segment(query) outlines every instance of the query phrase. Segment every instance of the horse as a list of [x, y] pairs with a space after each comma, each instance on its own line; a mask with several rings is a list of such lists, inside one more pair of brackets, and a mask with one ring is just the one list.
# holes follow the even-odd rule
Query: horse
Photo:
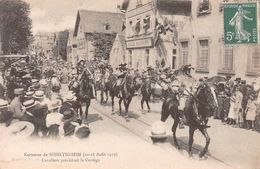
[[[79, 88], [79, 96], [78, 101], [80, 105], [79, 107], [81, 119], [86, 120], [87, 120], [88, 115], [88, 111], [91, 101], [92, 97], [93, 99], [92, 86], [90, 80], [90, 76], [89, 78], [86, 72], [87, 71], [84, 71], [80, 79]], [[82, 104], [85, 103], [86, 105], [85, 113], [83, 115]]]
[[[203, 84], [198, 87], [194, 95], [190, 93], [189, 94], [188, 98], [186, 101], [184, 111], [184, 116], [187, 119], [187, 124], [185, 124], [189, 126], [189, 155], [192, 156], [192, 151], [191, 153], [192, 148], [194, 133], [197, 129], [202, 133], [206, 140], [206, 144], [199, 156], [203, 157], [207, 151], [210, 142], [210, 138], [207, 131], [207, 127], [209, 127], [210, 126], [206, 126], [210, 112], [215, 111], [215, 110], [217, 106], [212, 92], [210, 88], [207, 84]], [[165, 122], [169, 116], [170, 114], [174, 120], [174, 123], [172, 127], [173, 137], [174, 143], [177, 148], [180, 149], [176, 136], [176, 131], [178, 124], [180, 121], [180, 117], [183, 117], [179, 111], [178, 112], [178, 107], [179, 103], [177, 99], [176, 94], [175, 97], [168, 98], [163, 102], [161, 116], [161, 122]]]
[[151, 96], [152, 92], [152, 88], [150, 80], [145, 80], [143, 83], [142, 87], [141, 85], [141, 96], [142, 94], [141, 103], [141, 108], [143, 112], [143, 103], [145, 102], [147, 106], [148, 110], [149, 113], [150, 111], [150, 107], [149, 103]]
[[137, 77], [134, 76], [127, 73], [124, 78], [122, 83], [118, 86], [117, 85], [117, 79], [116, 75], [114, 75], [110, 76], [110, 80], [111, 84], [110, 89], [110, 93], [112, 104], [112, 113], [114, 110], [114, 98], [117, 97], [119, 98], [119, 114], [121, 117], [122, 113], [122, 110], [121, 103], [124, 102], [125, 110], [125, 117], [128, 122], [128, 109], [136, 90], [137, 90], [139, 85], [137, 85]]
[[[104, 75], [101, 75], [100, 77], [94, 80], [95, 82], [94, 81], [95, 87], [95, 93], [96, 95], [98, 90], [100, 91], [101, 103], [101, 104], [106, 103], [107, 103], [108, 99], [108, 95], [110, 84], [108, 76]], [[104, 101], [104, 94], [106, 95], [106, 99]]]

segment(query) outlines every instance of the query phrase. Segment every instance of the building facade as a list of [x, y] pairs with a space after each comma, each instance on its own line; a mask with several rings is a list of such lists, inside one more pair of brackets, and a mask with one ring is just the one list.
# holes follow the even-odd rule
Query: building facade
[[[124, 7], [126, 11], [126, 30], [125, 34], [126, 44], [126, 54], [129, 66], [134, 68], [143, 69], [150, 65], [154, 67], [159, 65], [164, 66], [168, 66], [175, 69], [187, 64], [190, 64], [196, 69], [192, 72], [195, 77], [200, 77], [220, 75], [232, 75], [250, 81], [254, 79], [257, 72], [260, 72], [260, 49], [259, 45], [224, 45], [224, 40], [223, 3], [232, 3], [232, 1], [214, 0], [169, 0], [129, 0]], [[158, 25], [164, 25], [164, 33], [160, 32], [158, 37]], [[256, 0], [258, 4], [258, 13], [259, 13], [260, 2]], [[240, 1], [236, 0], [235, 2], [249, 2], [247, 1]], [[258, 14], [258, 24], [260, 21]]]
[[34, 36], [34, 41], [32, 45], [31, 44], [31, 49], [37, 52], [35, 53], [37, 54], [41, 53], [43, 54], [47, 57], [50, 57], [52, 55], [52, 51], [55, 40], [55, 33], [47, 32], [37, 32]]
[[89, 10], [79, 10], [77, 15], [76, 24], [74, 30], [74, 37], [76, 38], [77, 44], [77, 60], [93, 60], [94, 56], [94, 51], [95, 49], [92, 43], [91, 39], [89, 35], [93, 33], [114, 34], [122, 34], [122, 30], [123, 20], [124, 16], [122, 14], [109, 12], [87, 11]]
[[77, 66], [76, 65], [78, 61], [77, 60], [77, 44], [76, 39], [73, 34], [74, 34], [73, 30], [69, 30], [69, 34], [67, 44], [67, 62], [73, 66]]
[[113, 69], [115, 69], [119, 64], [123, 63], [127, 63], [128, 58], [126, 58], [126, 50], [125, 37], [122, 35], [117, 34], [117, 35], [114, 41], [113, 46], [110, 53], [109, 62]]

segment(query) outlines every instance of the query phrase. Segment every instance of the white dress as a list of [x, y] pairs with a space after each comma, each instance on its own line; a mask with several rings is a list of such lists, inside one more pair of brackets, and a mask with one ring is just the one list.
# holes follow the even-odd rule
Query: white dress
[[249, 120], [254, 121], [256, 116], [257, 106], [256, 105], [256, 101], [249, 100], [247, 105], [247, 109], [246, 114], [247, 112], [246, 116], [246, 120]]
[[228, 118], [235, 119], [235, 110], [234, 112], [235, 108], [235, 98], [233, 95], [230, 100], [230, 107], [229, 111]]

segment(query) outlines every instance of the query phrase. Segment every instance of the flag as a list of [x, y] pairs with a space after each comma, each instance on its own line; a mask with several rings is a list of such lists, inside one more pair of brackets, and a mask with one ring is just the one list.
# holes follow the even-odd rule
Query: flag
[[135, 25], [135, 33], [137, 33], [137, 35], [140, 31], [140, 25], [141, 27], [140, 22], [140, 20], [138, 20]]
[[146, 30], [148, 30], [150, 27], [150, 17], [147, 17], [143, 19], [144, 24], [143, 28]]
[[123, 21], [122, 30], [123, 32], [126, 28], [125, 23], [125, 21]]

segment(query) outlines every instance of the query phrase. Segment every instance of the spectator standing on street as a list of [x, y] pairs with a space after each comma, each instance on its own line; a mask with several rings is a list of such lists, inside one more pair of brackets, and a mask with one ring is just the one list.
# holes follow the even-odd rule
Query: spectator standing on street
[[18, 88], [14, 90], [15, 97], [14, 98], [11, 102], [10, 106], [10, 110], [13, 114], [14, 112], [14, 117], [19, 119], [20, 120], [27, 120], [26, 117], [25, 113], [26, 111], [23, 105], [22, 104], [23, 97], [24, 91], [24, 89], [20, 88]]
[[257, 107], [257, 102], [256, 102], [254, 94], [251, 94], [249, 97], [248, 103], [246, 108], [245, 111], [246, 115], [247, 129], [251, 129], [255, 130], [255, 122]]
[[240, 128], [243, 122], [242, 111], [242, 103], [243, 95], [240, 90], [240, 87], [236, 86], [238, 87], [235, 87], [235, 110], [234, 108], [235, 115], [236, 127], [238, 127], [239, 126]]

